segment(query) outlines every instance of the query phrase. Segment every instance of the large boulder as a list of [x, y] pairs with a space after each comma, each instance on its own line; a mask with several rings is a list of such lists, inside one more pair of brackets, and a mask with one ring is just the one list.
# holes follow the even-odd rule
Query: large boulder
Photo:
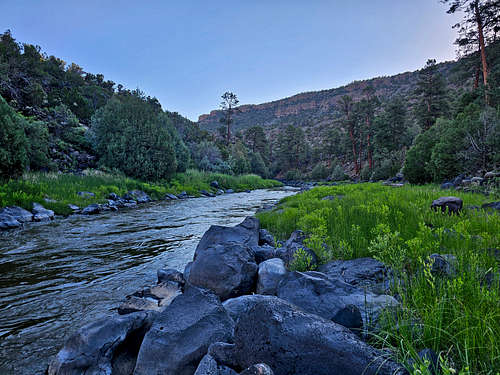
[[351, 260], [335, 260], [320, 266], [318, 270], [333, 279], [338, 278], [349, 284], [367, 289], [377, 294], [384, 294], [388, 292], [390, 286], [391, 274], [390, 270], [384, 264], [377, 260], [372, 258], [359, 258]]
[[275, 295], [279, 283], [284, 276], [287, 272], [283, 260], [279, 258], [273, 258], [263, 262], [259, 264], [258, 271], [257, 287], [256, 291], [258, 294], [271, 295]]
[[445, 197], [441, 197], [433, 201], [431, 205], [431, 209], [436, 210], [434, 211], [440, 210], [445, 213], [447, 210], [450, 215], [453, 213], [457, 214], [461, 211], [463, 206], [463, 202], [460, 198], [452, 196]]
[[218, 364], [213, 358], [213, 357], [207, 354], [203, 358], [199, 364], [194, 375], [237, 375], [237, 372], [228, 367]]
[[276, 249], [276, 255], [283, 260], [288, 268], [295, 259], [295, 255], [298, 250], [301, 249], [311, 258], [311, 265], [318, 265], [318, 260], [316, 254], [310, 249], [306, 247], [303, 243], [306, 237], [302, 231], [298, 230], [292, 233], [290, 237], [286, 242], [283, 247]]
[[167, 309], [159, 314], [143, 341], [140, 349], [135, 368], [134, 375], [164, 374], [169, 375], [192, 375], [211, 344], [218, 341], [232, 341], [234, 327], [234, 323], [216, 296], [209, 291], [189, 286], [184, 293], [176, 298]]
[[33, 215], [33, 220], [38, 222], [41, 221], [46, 221], [54, 219], [54, 211], [47, 209], [44, 208], [41, 204], [37, 203], [33, 203], [33, 207], [32, 211]]
[[233, 243], [244, 244], [250, 247], [258, 246], [259, 240], [259, 227], [260, 227], [258, 219], [251, 217], [246, 217], [243, 222], [233, 227], [228, 227], [216, 225], [213, 225], [205, 232], [196, 249], [195, 258], [196, 258], [199, 252], [215, 245], [227, 243]]
[[264, 245], [275, 246], [275, 241], [273, 235], [265, 229], [260, 229], [259, 232], [259, 245]]
[[104, 374], [121, 375], [128, 375], [132, 373], [135, 365], [137, 355], [146, 331], [150, 328], [153, 319], [153, 315], [142, 312], [121, 316], [115, 316], [102, 319], [84, 326], [68, 339], [63, 347], [49, 365], [47, 375], [100, 375]]
[[245, 294], [248, 294], [255, 290], [255, 286], [258, 267], [251, 249], [247, 245], [236, 243], [225, 243], [212, 246], [201, 251], [198, 249], [189, 272], [188, 282], [193, 285], [212, 290], [218, 296], [223, 300]]
[[260, 302], [274, 299], [274, 296], [256, 294], [250, 295], [245, 295], [227, 300], [223, 302], [223, 306], [229, 314], [233, 321], [237, 322], [241, 315], [251, 310], [254, 306]]
[[236, 324], [234, 344], [216, 343], [210, 347], [209, 354], [218, 362], [240, 371], [256, 363], [266, 363], [278, 375], [298, 374], [303, 375], [329, 375], [333, 374], [354, 375], [382, 375], [407, 374], [404, 369], [381, 352], [371, 347], [346, 328], [333, 322], [302, 311], [295, 306], [277, 298], [273, 297], [255, 305], [252, 309], [242, 315]]
[[361, 288], [349, 284], [339, 279], [331, 279], [324, 274], [312, 271], [308, 272], [296, 272], [291, 272], [284, 276], [278, 287], [277, 296], [298, 306], [305, 311], [318, 315], [326, 319], [333, 320], [339, 311], [349, 305], [353, 305], [357, 307], [361, 313], [365, 326], [371, 327], [376, 321], [382, 310], [389, 307], [394, 307], [399, 304], [392, 296], [386, 295], [377, 295]]
[[33, 214], [30, 212], [20, 207], [14, 206], [8, 206], [0, 210], [0, 216], [6, 217], [9, 216], [13, 219], [21, 223], [31, 222], [33, 219]]

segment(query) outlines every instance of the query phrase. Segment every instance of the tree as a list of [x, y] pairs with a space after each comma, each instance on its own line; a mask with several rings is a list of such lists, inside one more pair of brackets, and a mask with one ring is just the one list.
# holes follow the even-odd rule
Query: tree
[[447, 115], [449, 110], [446, 94], [446, 84], [440, 73], [437, 71], [436, 60], [432, 59], [429, 59], [424, 68], [419, 73], [419, 77], [415, 93], [418, 99], [415, 109], [415, 115], [418, 123], [422, 130], [428, 130], [436, 121], [438, 117]]
[[[456, 44], [463, 46], [477, 43], [479, 48], [483, 77], [484, 86], [488, 87], [488, 64], [486, 52], [486, 46], [490, 37], [498, 32], [500, 28], [500, 0], [441, 0], [442, 3], [449, 5], [447, 13], [453, 14], [458, 11], [464, 11], [464, 17], [462, 22], [455, 25], [454, 28], [459, 28], [461, 35], [457, 40]], [[488, 104], [488, 98], [486, 95], [486, 101]]]
[[146, 98], [140, 91], [136, 90], [132, 92], [123, 91], [115, 96], [93, 116], [91, 128], [93, 135], [95, 150], [99, 156], [101, 164], [111, 168], [119, 169], [129, 176], [147, 180], [156, 180], [167, 178], [177, 170], [177, 163], [173, 141], [168, 128], [161, 119], [162, 110], [157, 101], [152, 98]]
[[239, 102], [237, 98], [236, 94], [228, 91], [221, 96], [222, 100], [220, 107], [223, 113], [223, 117], [220, 120], [220, 122], [226, 125], [227, 131], [226, 140], [226, 144], [229, 145], [231, 138], [231, 125], [233, 121], [233, 115]]
[[244, 141], [246, 145], [252, 153], [259, 153], [261, 157], [267, 165], [269, 162], [269, 143], [263, 128], [260, 126], [253, 126], [245, 131], [244, 137]]
[[352, 160], [354, 164], [355, 168], [355, 174], [358, 175], [360, 171], [360, 168], [358, 156], [358, 151], [355, 133], [357, 129], [356, 128], [356, 122], [354, 118], [353, 113], [354, 102], [351, 96], [345, 95], [341, 97], [339, 105], [342, 116], [342, 121], [344, 125], [347, 130], [351, 142]]
[[0, 95], [0, 180], [19, 177], [25, 169], [28, 162], [27, 154], [28, 144], [25, 133], [26, 120], [20, 115], [15, 112]]
[[278, 148], [276, 158], [279, 165], [279, 170], [283, 172], [291, 170], [301, 170], [306, 166], [309, 155], [309, 146], [305, 139], [305, 135], [301, 127], [297, 127], [289, 124], [279, 135], [278, 142]]

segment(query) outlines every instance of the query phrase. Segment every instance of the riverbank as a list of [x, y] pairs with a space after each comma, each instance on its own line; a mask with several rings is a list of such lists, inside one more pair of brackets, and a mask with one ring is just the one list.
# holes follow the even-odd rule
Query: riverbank
[[[153, 200], [162, 200], [169, 194], [177, 196], [184, 193], [185, 196], [201, 196], [204, 192], [210, 194], [225, 191], [242, 191], [283, 186], [280, 182], [273, 180], [266, 180], [254, 175], [233, 176], [215, 173], [210, 173], [191, 170], [181, 174], [177, 174], [170, 180], [151, 183], [136, 180], [120, 175], [109, 174], [95, 170], [88, 170], [82, 175], [47, 173], [27, 173], [21, 179], [13, 180], [0, 185], [0, 208], [10, 206], [17, 206], [31, 211], [34, 203], [40, 204], [45, 208], [53, 211], [57, 215], [69, 215], [75, 212], [75, 206], [82, 209], [92, 204], [107, 204], [110, 197], [123, 196], [129, 192], [135, 190], [144, 192]], [[213, 184], [214, 180], [218, 184]]]
[[[493, 200], [481, 194], [464, 193], [459, 191], [445, 192], [434, 186], [414, 186], [390, 187], [379, 184], [361, 184], [317, 188], [285, 199], [274, 210], [258, 214], [261, 224], [275, 235], [277, 239], [286, 240], [295, 229], [303, 230], [309, 238], [303, 243], [317, 255], [320, 264], [336, 259], [348, 260], [364, 257], [373, 257], [390, 266], [400, 281], [391, 286], [391, 294], [401, 299], [402, 308], [381, 320], [379, 332], [370, 339], [376, 347], [389, 347], [396, 352], [402, 360], [415, 359], [420, 349], [429, 348], [440, 354], [445, 368], [451, 368], [462, 374], [494, 374], [500, 367], [500, 290], [499, 282], [500, 242], [500, 215], [486, 205]], [[459, 215], [448, 215], [430, 210], [432, 201], [448, 194], [463, 200], [463, 209]], [[304, 270], [316, 268], [305, 253], [295, 264], [296, 269]]]

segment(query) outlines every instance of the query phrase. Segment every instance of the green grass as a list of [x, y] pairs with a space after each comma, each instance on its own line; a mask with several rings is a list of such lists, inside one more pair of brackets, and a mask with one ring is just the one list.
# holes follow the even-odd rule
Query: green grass
[[[143, 190], [154, 199], [162, 199], [166, 193], [178, 194], [184, 191], [191, 195], [199, 196], [199, 190], [215, 191], [210, 186], [210, 181], [217, 180], [223, 189], [232, 189], [236, 191], [243, 191], [249, 189], [267, 188], [281, 186], [282, 184], [274, 180], [265, 180], [255, 175], [230, 176], [189, 170], [185, 173], [175, 175], [171, 180], [153, 183], [143, 182], [120, 175], [114, 175], [96, 171], [90, 171], [83, 176], [68, 174], [46, 173], [27, 173], [20, 179], [0, 184], [0, 207], [16, 205], [30, 210], [33, 202], [41, 203], [44, 207], [54, 210], [56, 214], [67, 215], [73, 212], [68, 208], [68, 204], [75, 204], [81, 207], [94, 203], [105, 203], [108, 195], [113, 192], [121, 196], [128, 191], [136, 189]], [[80, 191], [86, 191], [94, 193], [96, 197], [86, 198], [76, 195]], [[51, 203], [45, 202], [44, 198], [49, 198], [56, 201]]]
[[[317, 188], [299, 195], [285, 198], [275, 210], [258, 214], [262, 226], [268, 229], [279, 239], [286, 239], [294, 229], [301, 229], [310, 235], [306, 244], [316, 252], [323, 263], [332, 259], [350, 259], [368, 256], [374, 257], [391, 266], [403, 281], [391, 291], [401, 297], [403, 307], [395, 313], [388, 314], [382, 319], [380, 332], [371, 338], [375, 345], [395, 349], [403, 363], [424, 348], [431, 348], [442, 355], [446, 370], [464, 374], [497, 374], [500, 369], [500, 287], [498, 278], [499, 260], [494, 255], [494, 249], [500, 249], [500, 215], [466, 208], [470, 206], [478, 206], [493, 199], [479, 194], [441, 191], [435, 186], [392, 188], [377, 183]], [[454, 254], [458, 260], [456, 276], [452, 278], [434, 277], [429, 273], [428, 256], [433, 253]], [[459, 217], [430, 211], [430, 204], [434, 199], [448, 195], [459, 196], [464, 202], [464, 211]], [[496, 275], [492, 288], [486, 288], [484, 281], [489, 271]], [[334, 200], [320, 200], [327, 195], [344, 196]], [[414, 374], [427, 374], [413, 370]]]

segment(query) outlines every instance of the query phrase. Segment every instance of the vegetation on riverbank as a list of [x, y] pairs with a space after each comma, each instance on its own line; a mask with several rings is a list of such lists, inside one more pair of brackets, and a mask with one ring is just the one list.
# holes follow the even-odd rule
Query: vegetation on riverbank
[[[50, 173], [26, 173], [22, 178], [10, 181], [0, 185], [0, 207], [16, 205], [30, 210], [33, 202], [41, 203], [45, 207], [53, 210], [57, 214], [66, 215], [72, 212], [67, 204], [75, 204], [81, 207], [94, 203], [105, 203], [107, 196], [111, 193], [122, 195], [131, 190], [143, 190], [153, 199], [163, 199], [167, 193], [178, 194], [184, 191], [190, 195], [199, 196], [200, 190], [215, 191], [209, 184], [213, 181], [217, 181], [221, 189], [241, 191], [282, 186], [280, 182], [273, 180], [265, 180], [255, 175], [234, 176], [190, 170], [175, 175], [168, 181], [161, 181], [153, 183], [144, 182], [117, 174], [109, 174], [95, 170], [82, 175]], [[92, 192], [95, 196], [79, 196], [77, 192]]]
[[[323, 263], [333, 259], [352, 259], [362, 257], [374, 257], [392, 267], [401, 282], [392, 286], [392, 293], [401, 298], [402, 305], [396, 314], [387, 314], [378, 333], [371, 338], [379, 345], [396, 350], [402, 361], [417, 357], [416, 353], [423, 348], [431, 348], [441, 355], [445, 367], [461, 374], [496, 374], [500, 366], [500, 287], [499, 283], [500, 215], [479, 209], [482, 204], [493, 200], [482, 195], [458, 192], [452, 193], [464, 200], [464, 210], [460, 216], [443, 214], [430, 210], [430, 203], [444, 193], [433, 186], [391, 188], [377, 184], [360, 184], [317, 188], [299, 195], [285, 198], [277, 209], [258, 214], [262, 227], [267, 228], [279, 239], [286, 239], [293, 230], [300, 229], [310, 235], [304, 244], [313, 249]], [[431, 274], [429, 254], [454, 254], [457, 259], [454, 276], [440, 277]], [[414, 370], [414, 374], [431, 374], [425, 370], [421, 372]]]

